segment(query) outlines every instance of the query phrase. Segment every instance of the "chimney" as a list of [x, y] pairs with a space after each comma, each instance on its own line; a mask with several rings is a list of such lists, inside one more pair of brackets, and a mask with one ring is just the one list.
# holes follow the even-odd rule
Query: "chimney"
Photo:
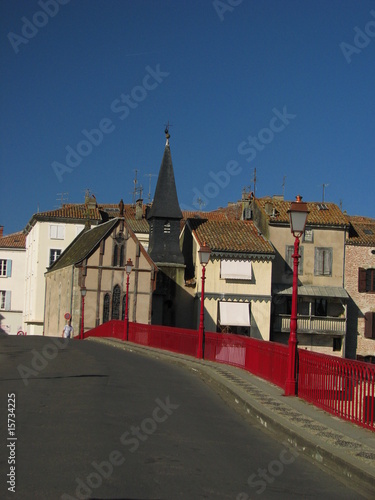
[[3, 236], [3, 232], [4, 226], [0, 226], [0, 238], [4, 237]]
[[143, 217], [143, 201], [142, 199], [138, 199], [136, 202], [135, 213], [135, 219], [137, 220], [141, 220]]

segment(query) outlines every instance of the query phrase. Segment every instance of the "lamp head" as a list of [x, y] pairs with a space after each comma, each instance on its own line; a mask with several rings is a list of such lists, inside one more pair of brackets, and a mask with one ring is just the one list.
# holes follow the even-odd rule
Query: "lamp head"
[[307, 204], [304, 202], [302, 202], [302, 198], [299, 194], [296, 198], [296, 201], [292, 202], [290, 208], [288, 212], [290, 220], [291, 231], [295, 237], [300, 238], [304, 232], [307, 219], [309, 212], [307, 209]]

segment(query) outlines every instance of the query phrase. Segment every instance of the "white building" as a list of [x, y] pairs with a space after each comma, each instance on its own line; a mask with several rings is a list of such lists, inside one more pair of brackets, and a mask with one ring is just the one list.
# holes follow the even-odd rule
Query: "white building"
[[21, 232], [14, 233], [3, 237], [3, 226], [0, 229], [0, 334], [15, 334], [22, 330], [22, 319], [24, 288], [25, 264], [25, 235]]

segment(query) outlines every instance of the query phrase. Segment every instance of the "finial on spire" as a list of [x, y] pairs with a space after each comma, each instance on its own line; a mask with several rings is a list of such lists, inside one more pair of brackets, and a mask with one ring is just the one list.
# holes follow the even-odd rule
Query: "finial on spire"
[[168, 120], [168, 123], [164, 126], [166, 127], [165, 130], [165, 135], [167, 140], [166, 145], [169, 145], [169, 137], [170, 139], [169, 129], [170, 125]]

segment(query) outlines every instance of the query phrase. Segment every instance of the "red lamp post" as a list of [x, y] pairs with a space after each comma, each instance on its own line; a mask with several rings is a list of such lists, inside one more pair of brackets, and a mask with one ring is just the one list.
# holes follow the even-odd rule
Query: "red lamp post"
[[204, 295], [205, 273], [205, 268], [210, 259], [211, 249], [205, 244], [199, 248], [201, 249], [198, 252], [200, 263], [202, 266], [202, 279], [201, 296], [200, 319], [198, 335], [198, 342], [197, 357], [200, 359], [204, 358]]
[[292, 396], [296, 395], [296, 369], [297, 347], [297, 311], [298, 289], [298, 267], [300, 255], [299, 254], [299, 245], [300, 239], [304, 232], [308, 213], [306, 202], [302, 202], [302, 196], [297, 196], [296, 201], [291, 203], [291, 207], [288, 211], [290, 219], [291, 232], [295, 238], [293, 259], [293, 278], [292, 301], [290, 324], [289, 351], [288, 356], [287, 379], [285, 389], [285, 396]]
[[126, 287], [126, 301], [125, 305], [124, 324], [124, 336], [123, 340], [128, 340], [128, 302], [129, 286], [130, 274], [132, 270], [133, 266], [133, 261], [129, 258], [126, 264], [125, 268], [127, 276]]
[[85, 298], [87, 291], [88, 290], [84, 287], [82, 287], [81, 290], [81, 301], [82, 299], [81, 306], [81, 322], [80, 339], [84, 340], [84, 306]]

